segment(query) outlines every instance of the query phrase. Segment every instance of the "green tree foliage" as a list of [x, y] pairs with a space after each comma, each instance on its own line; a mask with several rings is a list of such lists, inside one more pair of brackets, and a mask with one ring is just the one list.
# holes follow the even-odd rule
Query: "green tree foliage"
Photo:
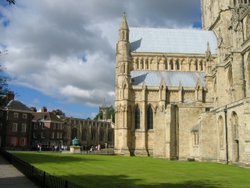
[[15, 0], [5, 0], [10, 4], [15, 4]]
[[[108, 119], [112, 119], [112, 122], [116, 121], [115, 120], [115, 111], [112, 105], [109, 107], [108, 108], [107, 117]], [[103, 113], [101, 111], [95, 116], [94, 120], [98, 120], [103, 118]]]
[[61, 118], [65, 118], [65, 114], [62, 110], [58, 109], [54, 110], [52, 112], [57, 115], [61, 117]]
[[3, 71], [1, 65], [0, 67], [0, 96], [2, 96], [6, 95], [9, 90], [8, 89], [7, 78], [3, 75]]
[[0, 106], [5, 106], [7, 101], [6, 100], [6, 94], [11, 91], [8, 89], [7, 78], [4, 74], [2, 66], [0, 64]]

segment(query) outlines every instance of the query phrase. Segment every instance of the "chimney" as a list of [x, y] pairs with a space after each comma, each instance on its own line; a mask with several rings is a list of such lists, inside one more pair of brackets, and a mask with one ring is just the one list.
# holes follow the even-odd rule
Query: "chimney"
[[47, 112], [47, 108], [46, 107], [42, 107], [41, 110], [41, 112]]
[[7, 103], [11, 101], [12, 100], [14, 100], [15, 96], [15, 94], [13, 92], [9, 91], [6, 95], [6, 99]]
[[34, 112], [38, 112], [37, 111], [36, 107], [31, 107], [30, 110]]

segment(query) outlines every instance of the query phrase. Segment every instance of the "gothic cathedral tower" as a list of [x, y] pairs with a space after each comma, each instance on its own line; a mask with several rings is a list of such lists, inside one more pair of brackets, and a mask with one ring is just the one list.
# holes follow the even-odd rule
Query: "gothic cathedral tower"
[[212, 70], [212, 74], [214, 86], [213, 92], [215, 93], [214, 98], [214, 105], [213, 112], [215, 112], [216, 119], [219, 132], [219, 141], [217, 153], [218, 153], [217, 160], [235, 163], [246, 163], [249, 159], [250, 138], [248, 132], [250, 119], [249, 115], [250, 111], [249, 103], [250, 103], [250, 23], [250, 0], [202, 0], [202, 10], [203, 30], [211, 30], [216, 34], [217, 40], [217, 61], [216, 65]]
[[244, 20], [246, 16], [243, 11], [249, 8], [250, 0], [202, 0], [202, 14], [203, 30], [212, 30], [216, 34], [218, 43], [218, 56], [216, 70], [214, 71], [215, 77], [214, 83], [216, 83], [216, 86], [220, 86], [220, 90], [216, 89], [217, 91], [216, 102], [218, 106], [222, 106], [232, 102], [237, 101], [245, 97], [246, 97], [246, 79], [245, 77], [246, 73], [245, 69], [246, 65], [244, 62], [244, 53], [242, 47], [245, 39], [247, 25], [246, 25]]
[[130, 131], [129, 122], [131, 119], [129, 116], [131, 110], [129, 107], [129, 90], [131, 86], [130, 66], [131, 62], [131, 58], [129, 48], [129, 28], [127, 23], [126, 16], [124, 15], [120, 26], [119, 33], [119, 40], [116, 47], [116, 81], [115, 85], [116, 95], [115, 103], [116, 113], [115, 120], [116, 124], [115, 131], [115, 153], [120, 154], [130, 155], [129, 148], [129, 139]]

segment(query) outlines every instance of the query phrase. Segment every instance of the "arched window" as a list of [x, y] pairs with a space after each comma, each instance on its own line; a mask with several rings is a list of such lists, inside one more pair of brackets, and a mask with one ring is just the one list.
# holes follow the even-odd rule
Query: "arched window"
[[232, 128], [233, 134], [232, 132], [233, 136], [234, 141], [235, 140], [239, 139], [238, 130], [238, 117], [236, 113], [234, 111], [232, 114]]
[[168, 70], [168, 64], [169, 63], [165, 62], [165, 70]]
[[137, 106], [135, 110], [135, 129], [140, 129], [140, 110], [138, 106]]
[[233, 152], [232, 161], [237, 162], [239, 161], [240, 157], [240, 149], [239, 134], [239, 130], [238, 117], [236, 113], [237, 112], [233, 112], [231, 117], [231, 121], [232, 135], [232, 143], [233, 141], [232, 150]]
[[196, 59], [195, 64], [195, 70], [198, 71], [198, 61]]
[[149, 129], [153, 129], [153, 111], [151, 105], [149, 105], [147, 111], [147, 127], [148, 131]]
[[176, 61], [176, 70], [179, 70], [180, 68], [180, 64], [178, 58]]
[[141, 68], [143, 71], [144, 67], [144, 62], [142, 58], [140, 64], [141, 62]]
[[171, 58], [170, 63], [170, 70], [173, 70], [174, 68], [173, 64], [173, 60]]
[[200, 61], [200, 70], [203, 71], [203, 63], [204, 62]]

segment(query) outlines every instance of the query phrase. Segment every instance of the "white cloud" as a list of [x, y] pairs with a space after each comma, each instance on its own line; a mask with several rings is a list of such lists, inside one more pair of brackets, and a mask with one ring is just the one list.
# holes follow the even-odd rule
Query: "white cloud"
[[0, 7], [1, 14], [0, 23], [7, 19], [10, 21], [8, 26], [0, 25], [0, 44], [7, 46], [8, 52], [8, 56], [1, 57], [9, 73], [13, 79], [13, 82], [33, 88], [42, 92], [48, 95], [55, 96], [71, 102], [93, 105], [100, 105], [105, 97], [106, 103], [113, 103], [114, 96], [115, 44], [117, 39], [119, 23], [123, 12], [127, 13], [128, 21], [130, 26], [163, 27], [191, 27], [193, 23], [199, 21], [199, 0], [159, 0], [155, 1], [149, 0], [130, 0], [126, 1], [120, 0], [69, 0], [45, 0], [41, 1], [24, 0], [16, 2], [16, 5], [8, 7]]

